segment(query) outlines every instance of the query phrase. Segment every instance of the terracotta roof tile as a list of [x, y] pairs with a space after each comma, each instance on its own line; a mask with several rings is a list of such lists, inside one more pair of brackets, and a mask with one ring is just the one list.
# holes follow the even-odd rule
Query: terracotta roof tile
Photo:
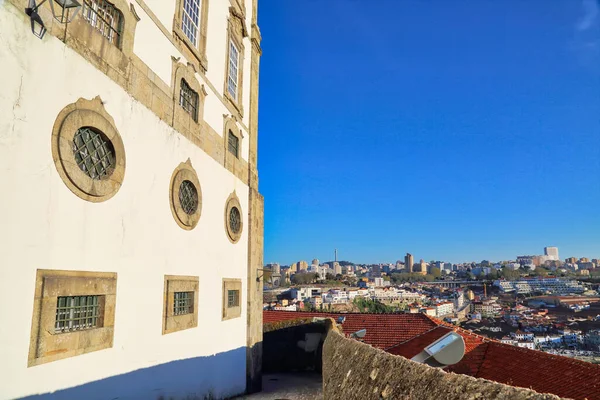
[[332, 313], [310, 312], [278, 311], [265, 311], [263, 313], [263, 322], [277, 322], [285, 320], [312, 317], [329, 317], [336, 319], [339, 317], [345, 317], [345, 322], [341, 325], [343, 330], [347, 335], [365, 328], [367, 332], [363, 340], [366, 343], [378, 348], [385, 349], [421, 334], [435, 327], [436, 323], [422, 314], [375, 314], [353, 313]]

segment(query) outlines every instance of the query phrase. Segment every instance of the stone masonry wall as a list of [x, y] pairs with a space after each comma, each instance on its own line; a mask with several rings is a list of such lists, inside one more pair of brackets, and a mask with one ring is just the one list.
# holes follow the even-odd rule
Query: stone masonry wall
[[550, 394], [540, 394], [534, 391], [510, 386], [464, 375], [444, 372], [440, 369], [417, 363], [402, 357], [392, 355], [363, 343], [344, 337], [334, 328], [329, 331], [323, 347], [323, 388], [324, 398], [330, 400], [368, 400], [393, 399], [430, 400], [434, 399], [453, 400], [484, 399], [515, 400], [548, 400], [561, 398]]

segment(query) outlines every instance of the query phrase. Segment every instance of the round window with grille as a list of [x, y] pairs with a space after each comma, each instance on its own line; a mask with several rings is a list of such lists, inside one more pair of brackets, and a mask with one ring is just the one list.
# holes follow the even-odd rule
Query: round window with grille
[[238, 208], [234, 206], [234, 207], [231, 208], [229, 215], [229, 222], [233, 233], [238, 234], [241, 230], [241, 216]]
[[243, 229], [243, 221], [241, 207], [239, 200], [235, 192], [229, 196], [226, 203], [225, 214], [225, 224], [227, 235], [229, 239], [232, 243], [237, 243], [241, 236]]
[[201, 187], [196, 172], [192, 166], [189, 159], [185, 162], [180, 164], [173, 173], [171, 180], [170, 192], [169, 194], [170, 198], [171, 210], [175, 220], [180, 227], [187, 230], [193, 229], [197, 224], [201, 214], [202, 198]]
[[186, 214], [191, 215], [195, 213], [197, 209], [198, 205], [198, 194], [196, 189], [193, 183], [188, 180], [184, 180], [181, 184], [179, 190], [179, 199], [181, 206], [183, 210]]
[[73, 152], [78, 166], [86, 175], [95, 180], [105, 178], [110, 176], [114, 170], [115, 166], [115, 151], [111, 142], [103, 133], [96, 129], [89, 127], [83, 127], [78, 129], [73, 138]]
[[76, 195], [85, 200], [93, 202], [100, 202], [108, 200], [118, 192], [124, 180], [126, 163], [124, 145], [113, 119], [106, 111], [101, 98], [97, 97], [91, 100], [80, 99], [75, 103], [67, 105], [58, 115], [54, 124], [51, 141], [52, 147], [52, 156], [57, 170], [65, 185]]

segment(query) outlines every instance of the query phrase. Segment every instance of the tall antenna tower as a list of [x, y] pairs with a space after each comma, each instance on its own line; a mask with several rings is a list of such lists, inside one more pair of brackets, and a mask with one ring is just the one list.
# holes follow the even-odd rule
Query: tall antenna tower
[[335, 254], [334, 261], [337, 262], [337, 250], [336, 248], [334, 252]]

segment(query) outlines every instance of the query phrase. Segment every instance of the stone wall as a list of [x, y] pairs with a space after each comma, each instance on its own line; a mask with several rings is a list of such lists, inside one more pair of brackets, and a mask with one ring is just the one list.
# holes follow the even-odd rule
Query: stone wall
[[459, 374], [447, 373], [439, 369], [420, 364], [399, 356], [395, 356], [355, 340], [344, 337], [334, 328], [329, 331], [323, 347], [323, 388], [324, 398], [330, 400], [342, 399], [347, 400], [358, 399], [362, 400], [399, 399], [424, 400], [439, 399], [448, 400], [485, 399], [528, 400], [561, 399], [556, 396], [548, 394], [540, 394], [531, 390], [519, 388]]

